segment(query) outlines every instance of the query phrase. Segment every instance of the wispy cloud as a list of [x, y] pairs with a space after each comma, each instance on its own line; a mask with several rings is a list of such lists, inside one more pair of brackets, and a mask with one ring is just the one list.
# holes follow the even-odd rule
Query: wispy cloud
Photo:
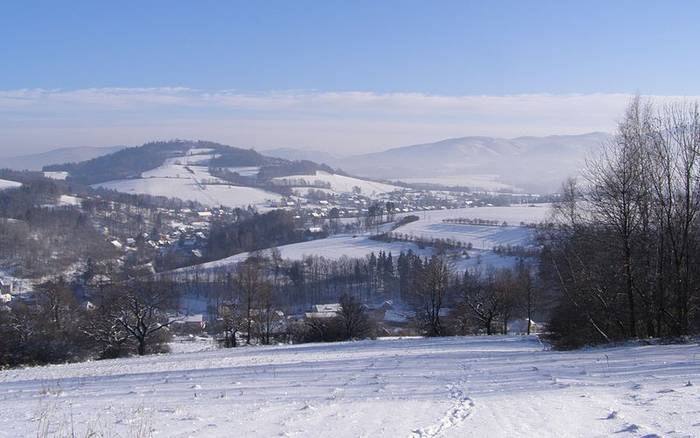
[[[0, 90], [0, 127], [4, 134], [0, 140], [0, 155], [13, 155], [29, 149], [38, 150], [59, 146], [80, 145], [138, 144], [152, 139], [181, 137], [211, 139], [241, 146], [261, 148], [283, 146], [327, 149], [342, 153], [373, 151], [394, 146], [468, 135], [485, 135], [509, 137], [523, 135], [541, 135], [611, 130], [632, 96], [625, 94], [532, 94], [496, 96], [484, 95], [451, 96], [416, 93], [383, 93], [352, 91], [331, 92], [308, 90], [273, 91], [261, 93], [244, 93], [233, 90], [206, 90], [178, 87], [152, 88], [93, 88], [72, 90], [50, 89]], [[682, 96], [650, 96], [662, 101], [681, 100]]]

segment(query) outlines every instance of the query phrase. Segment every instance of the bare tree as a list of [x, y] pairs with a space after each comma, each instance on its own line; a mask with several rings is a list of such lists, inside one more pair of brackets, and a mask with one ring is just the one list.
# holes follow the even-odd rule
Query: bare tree
[[[546, 283], [556, 284], [568, 304], [560, 302], [550, 325], [574, 346], [581, 339], [586, 342], [641, 336], [687, 335], [697, 329], [697, 304], [700, 297], [700, 276], [696, 267], [700, 260], [700, 112], [697, 104], [677, 103], [667, 105], [660, 110], [637, 97], [631, 102], [612, 142], [606, 144], [596, 158], [588, 162], [587, 177], [588, 185], [580, 197], [587, 202], [575, 203], [571, 184], [565, 186], [562, 202], [556, 205], [558, 222], [541, 234], [544, 249], [540, 271]], [[585, 330], [573, 320], [588, 326]]]
[[254, 314], [257, 306], [262, 295], [269, 293], [271, 286], [270, 282], [266, 278], [263, 262], [260, 256], [251, 256], [239, 266], [236, 277], [236, 283], [241, 295], [241, 302], [244, 307], [246, 331], [246, 344], [250, 345], [254, 328]]
[[461, 290], [462, 294], [458, 308], [461, 314], [461, 318], [467, 321], [471, 319], [475, 320], [478, 325], [485, 330], [487, 335], [493, 334], [494, 328], [494, 324], [502, 314], [502, 303], [496, 285], [496, 273], [495, 269], [491, 269], [483, 275], [480, 270], [471, 272], [466, 270]]
[[245, 319], [242, 313], [240, 304], [235, 301], [231, 300], [229, 301], [225, 301], [220, 304], [218, 312], [222, 322], [222, 327], [224, 334], [224, 346], [227, 348], [234, 348], [238, 346], [237, 339], [238, 334], [245, 323]]
[[255, 323], [256, 333], [262, 344], [267, 345], [271, 344], [275, 331], [279, 328], [282, 316], [280, 311], [275, 307], [273, 284], [269, 282], [263, 282], [258, 292], [255, 300], [257, 305], [253, 315]]
[[446, 296], [448, 289], [450, 277], [450, 269], [445, 259], [440, 256], [433, 256], [424, 266], [420, 280], [414, 287], [414, 292], [417, 303], [417, 307], [416, 316], [421, 326], [428, 336], [442, 336], [446, 334], [446, 330], [441, 319], [441, 310], [443, 309]]
[[537, 302], [538, 291], [534, 283], [530, 266], [526, 263], [524, 259], [520, 259], [516, 267], [517, 283], [520, 290], [520, 296], [527, 320], [527, 335], [531, 334], [533, 316]]
[[82, 325], [81, 329], [85, 335], [99, 346], [101, 357], [106, 358], [118, 357], [128, 352], [130, 348], [132, 339], [131, 333], [125, 329], [124, 325], [114, 316], [119, 313], [118, 305], [120, 304], [115, 295], [122, 290], [114, 285], [106, 285], [102, 290], [95, 307], [87, 310], [87, 315]]
[[151, 281], [139, 281], [123, 286], [123, 290], [113, 293], [109, 300], [115, 300], [109, 303], [110, 317], [120, 325], [137, 341], [137, 351], [140, 356], [146, 354], [149, 342], [154, 335], [171, 325], [175, 320], [169, 320], [166, 311], [175, 308], [175, 298], [174, 291], [167, 283]]
[[622, 269], [625, 279], [624, 286], [628, 309], [628, 334], [633, 337], [637, 336], [637, 316], [633, 250], [635, 236], [640, 228], [640, 206], [643, 169], [645, 144], [648, 140], [647, 129], [650, 125], [646, 122], [651, 118], [650, 109], [642, 104], [638, 96], [628, 107], [624, 120], [619, 124], [617, 134], [612, 141], [602, 147], [597, 159], [588, 160], [586, 175], [590, 188], [587, 200], [596, 219], [610, 228], [616, 237], [615, 243], [621, 253]]
[[369, 331], [369, 320], [365, 308], [356, 297], [343, 293], [340, 298], [341, 309], [339, 315], [339, 317], [344, 329], [346, 339], [353, 339], [366, 337]]

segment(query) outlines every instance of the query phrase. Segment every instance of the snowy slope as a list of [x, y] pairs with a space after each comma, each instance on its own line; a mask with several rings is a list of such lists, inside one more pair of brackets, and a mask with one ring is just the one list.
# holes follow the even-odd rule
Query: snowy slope
[[13, 181], [6, 180], [0, 179], [0, 190], [8, 189], [12, 188], [16, 188], [21, 186], [21, 183]]
[[511, 225], [518, 225], [522, 222], [527, 223], [538, 223], [544, 220], [550, 212], [551, 204], [532, 204], [532, 206], [524, 204], [518, 204], [509, 206], [490, 206], [428, 211], [419, 213], [407, 213], [411, 215], [417, 214], [420, 218], [420, 220], [432, 223], [437, 223], [441, 222], [445, 219], [454, 219], [459, 218], [476, 219], [495, 220], [500, 222], [504, 221]]
[[273, 181], [277, 183], [289, 186], [296, 186], [313, 185], [316, 181], [329, 184], [333, 191], [340, 193], [352, 193], [354, 187], [360, 187], [362, 195], [369, 196], [389, 192], [396, 190], [401, 190], [401, 188], [393, 185], [375, 182], [321, 171], [317, 171], [314, 175], [296, 175], [274, 178]]
[[[429, 249], [423, 250], [419, 249], [417, 245], [405, 242], [395, 242], [389, 243], [372, 240], [367, 236], [337, 235], [327, 238], [280, 246], [278, 248], [283, 259], [300, 260], [307, 256], [318, 256], [336, 260], [343, 257], [354, 258], [362, 258], [373, 252], [376, 254], [380, 251], [391, 252], [395, 255], [410, 249], [423, 256], [428, 256], [433, 252]], [[250, 253], [242, 253], [233, 256], [199, 265], [195, 268], [207, 269], [231, 265], [243, 261], [248, 257]], [[185, 271], [191, 268], [183, 268], [179, 271]]]
[[269, 201], [279, 199], [279, 195], [274, 193], [255, 188], [222, 184], [210, 185], [201, 185], [196, 180], [181, 178], [155, 178], [147, 178], [112, 181], [96, 185], [96, 186], [127, 193], [144, 194], [156, 196], [164, 196], [199, 202], [207, 206], [213, 206], [244, 207], [248, 205], [255, 205], [261, 207]]
[[[280, 195], [256, 188], [230, 185], [218, 178], [211, 175], [206, 164], [213, 158], [212, 149], [200, 148], [192, 148], [185, 155], [166, 159], [162, 165], [141, 174], [141, 178], [110, 181], [95, 186], [127, 193], [142, 194], [157, 196], [163, 196], [198, 202], [207, 206], [245, 207], [252, 204], [262, 210], [272, 200], [279, 200]], [[251, 172], [255, 167], [240, 168]]]
[[[283, 259], [292, 260], [301, 260], [307, 256], [318, 256], [333, 260], [337, 260], [344, 257], [353, 258], [363, 258], [373, 253], [377, 254], [381, 251], [397, 256], [402, 251], [406, 252], [410, 250], [422, 257], [429, 257], [434, 254], [434, 249], [430, 247], [420, 248], [417, 244], [399, 241], [387, 242], [372, 240], [368, 236], [336, 235], [327, 238], [280, 246], [278, 248]], [[491, 251], [481, 251], [477, 250], [468, 251], [469, 257], [465, 257], [459, 252], [450, 254], [448, 259], [456, 270], [463, 271], [468, 267], [484, 266], [504, 267], [514, 265], [517, 261], [517, 257], [500, 256]], [[185, 273], [200, 269], [213, 269], [232, 266], [245, 260], [251, 254], [246, 252], [226, 258], [189, 267], [177, 269], [175, 272]]]
[[47, 172], [43, 172], [44, 177], [57, 180], [66, 180], [66, 179], [69, 175], [69, 173], [65, 171], [45, 171]]
[[[546, 352], [534, 337], [502, 337], [496, 336], [364, 341], [347, 343], [243, 348], [232, 350], [204, 351], [66, 365], [0, 371], [0, 409], [7, 414], [0, 416], [0, 437], [37, 436], [37, 431], [48, 430], [47, 436], [86, 436], [87, 429], [99, 436], [237, 437], [295, 436], [300, 437], [513, 437], [517, 436], [558, 437], [607, 437], [698, 436], [700, 432], [699, 386], [700, 348], [696, 345], [634, 346], [567, 352]], [[144, 429], [152, 434], [135, 434]]]
[[[467, 244], [471, 243], [475, 249], [490, 250], [499, 245], [526, 246], [532, 243], [533, 229], [519, 226], [520, 222], [529, 223], [538, 223], [544, 220], [549, 211], [549, 204], [539, 204], [534, 207], [525, 206], [495, 207], [479, 207], [425, 212], [419, 215], [420, 219], [400, 227], [395, 232], [428, 239], [450, 239]], [[508, 222], [508, 226], [492, 226], [446, 223], [442, 220], [459, 218], [468, 219], [482, 219]]]
[[[454, 269], [462, 271], [468, 267], [483, 266], [505, 267], [511, 266], [517, 261], [517, 257], [506, 257], [495, 254], [492, 250], [497, 245], [517, 245], [526, 246], [532, 243], [533, 229], [517, 226], [489, 226], [452, 224], [442, 223], [444, 219], [464, 218], [496, 220], [517, 224], [521, 222], [530, 223], [537, 223], [544, 219], [549, 211], [549, 204], [541, 204], [535, 207], [522, 206], [500, 207], [480, 207], [446, 210], [438, 210], [419, 213], [419, 220], [397, 228], [394, 232], [417, 237], [440, 239], [450, 239], [472, 244], [473, 250], [468, 251], [469, 258], [462, 257], [461, 251], [451, 253], [449, 259]], [[410, 250], [423, 257], [428, 257], [433, 254], [433, 248], [427, 247], [421, 249], [417, 244], [402, 241], [384, 242], [370, 239], [368, 235], [335, 235], [327, 238], [281, 246], [278, 248], [283, 259], [300, 260], [305, 256], [314, 255], [336, 260], [342, 257], [359, 258], [381, 251], [390, 252], [394, 255]], [[231, 266], [246, 259], [250, 253], [242, 253], [230, 257], [177, 270], [177, 272], [185, 272], [195, 269], [211, 269]]]

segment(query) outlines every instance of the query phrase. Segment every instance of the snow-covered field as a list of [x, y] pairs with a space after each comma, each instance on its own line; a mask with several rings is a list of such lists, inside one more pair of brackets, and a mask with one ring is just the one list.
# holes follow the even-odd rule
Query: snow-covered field
[[[419, 237], [449, 239], [473, 244], [473, 250], [468, 251], [469, 257], [464, 257], [461, 251], [453, 251], [449, 257], [454, 269], [462, 271], [469, 267], [480, 265], [484, 268], [491, 266], [499, 268], [511, 266], [516, 263], [518, 257], [500, 256], [491, 250], [498, 245], [527, 245], [532, 242], [533, 229], [517, 226], [488, 226], [453, 224], [442, 223], [443, 219], [456, 218], [474, 218], [507, 221], [512, 224], [538, 222], [548, 214], [549, 204], [534, 207], [521, 206], [503, 207], [482, 207], [409, 213], [419, 215], [419, 220], [397, 228], [395, 232]], [[362, 258], [373, 252], [376, 254], [382, 251], [396, 255], [409, 249], [423, 257], [428, 257], [433, 254], [434, 248], [430, 247], [421, 248], [415, 243], [402, 241], [384, 242], [370, 239], [368, 235], [336, 235], [327, 238], [281, 246], [278, 248], [283, 259], [300, 260], [307, 256], [319, 256], [334, 260], [344, 257], [353, 258]], [[196, 269], [209, 269], [230, 266], [245, 260], [250, 253], [242, 253], [230, 257], [178, 270], [178, 272], [186, 272]]]
[[16, 188], [21, 186], [21, 183], [13, 181], [6, 180], [0, 179], [0, 190], [3, 190], [12, 188]]
[[65, 180], [69, 176], [69, 172], [65, 171], [47, 171], [43, 172], [44, 177], [57, 180]]
[[263, 207], [271, 200], [278, 200], [280, 195], [255, 188], [222, 184], [213, 184], [203, 185], [192, 179], [176, 178], [162, 178], [154, 177], [150, 178], [120, 180], [99, 184], [97, 186], [122, 192], [179, 198], [185, 200], [195, 201], [207, 206], [213, 207], [217, 206], [242, 207], [253, 205]]
[[[529, 223], [538, 223], [544, 220], [549, 212], [550, 204], [538, 204], [534, 206], [521, 205], [505, 207], [480, 207], [432, 211], [419, 213], [419, 220], [402, 226], [395, 230], [396, 232], [428, 239], [450, 239], [467, 244], [471, 243], [475, 249], [490, 250], [499, 245], [513, 245], [526, 246], [531, 244], [533, 234], [532, 229], [519, 226], [520, 222]], [[505, 221], [509, 226], [491, 226], [445, 223], [444, 219], [460, 219], [458, 218], [495, 220], [500, 222]]]
[[[190, 149], [186, 155], [169, 158], [160, 166], [142, 173], [139, 179], [116, 180], [98, 184], [96, 186], [127, 193], [140, 194], [178, 198], [185, 200], [195, 201], [210, 207], [222, 206], [233, 207], [244, 207], [252, 205], [264, 210], [271, 200], [280, 200], [278, 194], [255, 188], [230, 185], [210, 174], [207, 166], [203, 165], [214, 157], [210, 149]], [[245, 171], [250, 172], [259, 168], [245, 167]]]
[[527, 223], [538, 223], [544, 220], [550, 212], [551, 204], [517, 204], [509, 206], [494, 206], [470, 207], [454, 209], [436, 210], [421, 212], [407, 213], [410, 215], [416, 215], [420, 217], [420, 222], [414, 222], [413, 225], [420, 223], [439, 223], [446, 219], [453, 219], [460, 218], [494, 220], [500, 222], [504, 221], [511, 225], [517, 225], [522, 222]]
[[[380, 251], [391, 252], [395, 255], [410, 249], [423, 256], [429, 256], [433, 252], [429, 249], [420, 250], [416, 244], [405, 242], [395, 242], [389, 243], [373, 240], [365, 235], [356, 236], [350, 235], [336, 235], [327, 238], [280, 246], [278, 248], [283, 259], [300, 260], [307, 256], [318, 256], [336, 260], [342, 257], [355, 258], [361, 258], [373, 252], [376, 254]], [[250, 253], [242, 253], [233, 256], [199, 265], [196, 267], [207, 269], [230, 265], [244, 261]], [[190, 268], [183, 268], [180, 270], [185, 271]]]
[[530, 243], [532, 235], [532, 230], [524, 227], [514, 227], [471, 225], [436, 222], [426, 222], [422, 223], [418, 222], [398, 228], [396, 232], [407, 234], [426, 239], [432, 238], [449, 239], [467, 244], [471, 243], [474, 249], [490, 250], [499, 245], [517, 245], [524, 246]]
[[485, 190], [515, 190], [517, 187], [499, 181], [501, 175], [466, 175], [452, 175], [432, 177], [422, 177], [400, 178], [400, 181], [411, 184], [420, 183], [437, 184], [447, 186], [456, 186], [478, 188]]
[[360, 187], [362, 195], [370, 196], [397, 190], [401, 190], [401, 188], [393, 185], [375, 182], [321, 171], [317, 171], [315, 175], [297, 175], [274, 178], [272, 180], [283, 185], [294, 186], [313, 185], [316, 181], [320, 182], [330, 184], [330, 188], [337, 193], [352, 193], [355, 187]]
[[697, 344], [658, 346], [631, 346], [568, 352], [545, 351], [535, 337], [491, 337], [399, 339], [330, 344], [315, 344], [206, 351], [189, 348], [184, 353], [66, 365], [0, 371], [0, 436], [86, 436], [87, 429], [110, 436], [215, 437], [247, 436], [346, 437], [616, 437], [700, 436], [700, 348]]
[[228, 167], [227, 170], [231, 172], [237, 173], [242, 176], [254, 176], [258, 174], [260, 170], [260, 166], [243, 166], [239, 167]]
[[[411, 250], [422, 257], [430, 257], [434, 251], [432, 247], [420, 248], [416, 243], [396, 241], [392, 242], [384, 242], [370, 239], [369, 236], [363, 235], [356, 236], [350, 235], [336, 235], [327, 238], [286, 245], [278, 247], [282, 258], [290, 260], [300, 260], [307, 256], [318, 256], [333, 260], [337, 260], [343, 257], [354, 258], [362, 258], [373, 253], [377, 254], [381, 251], [390, 252], [395, 257], [401, 252]], [[450, 258], [454, 268], [462, 272], [468, 267], [472, 267], [480, 264], [485, 267], [490, 265], [495, 267], [512, 266], [518, 259], [514, 257], [500, 256], [491, 251], [483, 251], [473, 250], [468, 252], [469, 258], [464, 257], [460, 254], [453, 254]], [[186, 272], [196, 269], [210, 269], [230, 266], [245, 260], [251, 254], [246, 252], [222, 259], [190, 267], [178, 269], [177, 272]]]

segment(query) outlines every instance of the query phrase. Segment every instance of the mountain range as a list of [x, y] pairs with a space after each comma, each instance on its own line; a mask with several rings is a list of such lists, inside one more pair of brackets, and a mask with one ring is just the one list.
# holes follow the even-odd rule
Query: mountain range
[[[402, 181], [407, 183], [466, 187], [488, 189], [512, 189], [538, 192], [555, 190], [566, 177], [576, 175], [585, 164], [585, 158], [610, 138], [609, 134], [597, 132], [577, 135], [559, 135], [540, 137], [501, 138], [478, 136], [455, 138], [429, 143], [393, 148], [380, 152], [344, 157], [340, 157], [328, 152], [288, 148], [273, 149], [264, 151], [265, 156], [291, 160], [307, 160], [326, 164], [354, 175], [377, 179]], [[45, 153], [0, 159], [0, 168], [39, 170], [52, 164], [65, 163], [76, 163], [91, 160], [122, 150], [124, 145], [104, 148], [81, 147], [57, 149]]]
[[[500, 138], [477, 136], [448, 139], [436, 142], [393, 148], [380, 152], [337, 158], [329, 155], [320, 161], [354, 175], [407, 182], [489, 189], [516, 189], [534, 191], [550, 191], [558, 189], [559, 184], [567, 177], [576, 175], [585, 164], [585, 158], [611, 137], [608, 133], [596, 132], [578, 135], [558, 135], [539, 137]], [[288, 159], [300, 159], [316, 152], [286, 149], [283, 157]]]

